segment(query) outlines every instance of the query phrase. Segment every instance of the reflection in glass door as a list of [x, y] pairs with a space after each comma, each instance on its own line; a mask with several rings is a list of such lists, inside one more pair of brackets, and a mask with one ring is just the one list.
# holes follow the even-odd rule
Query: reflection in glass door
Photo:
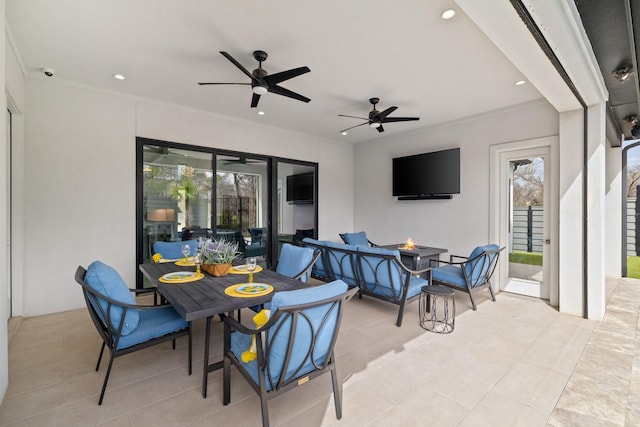
[[224, 154], [216, 156], [216, 219], [215, 234], [217, 238], [238, 243], [238, 248], [244, 257], [257, 257], [259, 262], [268, 262], [269, 241], [268, 212], [269, 195], [268, 186], [268, 160], [251, 157]]
[[318, 165], [313, 165], [279, 161], [277, 165], [277, 216], [278, 254], [283, 243], [301, 244], [304, 237], [317, 238], [317, 178], [316, 173]]
[[211, 236], [211, 230], [212, 158], [213, 154], [175, 148], [144, 144], [143, 149], [143, 163], [142, 168], [143, 186], [142, 203], [143, 251], [142, 262], [150, 262], [153, 251], [153, 244], [157, 241], [170, 241], [187, 240], [203, 236]]

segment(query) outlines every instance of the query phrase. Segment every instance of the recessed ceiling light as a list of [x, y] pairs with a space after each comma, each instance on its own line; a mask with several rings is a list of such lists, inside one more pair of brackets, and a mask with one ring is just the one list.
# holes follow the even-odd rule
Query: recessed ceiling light
[[526, 82], [526, 80], [518, 80], [520, 81], [516, 81], [515, 84], [516, 85], [524, 85]]
[[455, 16], [456, 12], [454, 9], [448, 9], [444, 11], [443, 11], [441, 15], [441, 18], [447, 20], [452, 18]]
[[263, 115], [266, 113], [263, 111], [258, 111], [258, 115]]
[[349, 134], [345, 131], [341, 132], [342, 135], [346, 135]]
[[118, 80], [123, 80], [126, 78], [121, 74], [114, 74], [113, 77], [114, 78]]

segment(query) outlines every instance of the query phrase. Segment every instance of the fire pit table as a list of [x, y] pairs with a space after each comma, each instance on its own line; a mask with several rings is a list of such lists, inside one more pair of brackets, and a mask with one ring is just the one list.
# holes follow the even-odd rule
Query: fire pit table
[[[409, 239], [409, 241], [397, 244], [385, 245], [377, 246], [377, 247], [399, 251], [401, 256], [401, 260], [404, 265], [413, 270], [417, 270], [429, 267], [429, 259], [439, 259], [440, 254], [448, 252], [447, 249], [424, 246], [416, 245]], [[423, 273], [423, 278], [428, 273]]]

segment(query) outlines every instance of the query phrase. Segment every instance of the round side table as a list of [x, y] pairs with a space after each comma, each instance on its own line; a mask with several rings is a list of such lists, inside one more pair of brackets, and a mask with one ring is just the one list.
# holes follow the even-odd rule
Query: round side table
[[419, 301], [419, 306], [420, 326], [425, 329], [435, 333], [447, 334], [453, 332], [455, 324], [455, 291], [447, 287], [439, 285], [422, 286]]

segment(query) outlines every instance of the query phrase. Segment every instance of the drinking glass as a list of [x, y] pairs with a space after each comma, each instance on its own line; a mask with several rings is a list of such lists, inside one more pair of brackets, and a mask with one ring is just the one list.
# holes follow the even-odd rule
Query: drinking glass
[[184, 262], [186, 265], [188, 262], [188, 256], [190, 253], [190, 245], [188, 244], [183, 244], [182, 247], [182, 253], [185, 257]]
[[257, 259], [254, 257], [250, 257], [246, 259], [246, 268], [249, 273], [249, 283], [253, 283], [253, 273], [256, 268], [257, 264]]
[[196, 265], [196, 274], [200, 275], [201, 273], [200, 267], [201, 263], [201, 259], [198, 253], [193, 257], [194, 264]]

